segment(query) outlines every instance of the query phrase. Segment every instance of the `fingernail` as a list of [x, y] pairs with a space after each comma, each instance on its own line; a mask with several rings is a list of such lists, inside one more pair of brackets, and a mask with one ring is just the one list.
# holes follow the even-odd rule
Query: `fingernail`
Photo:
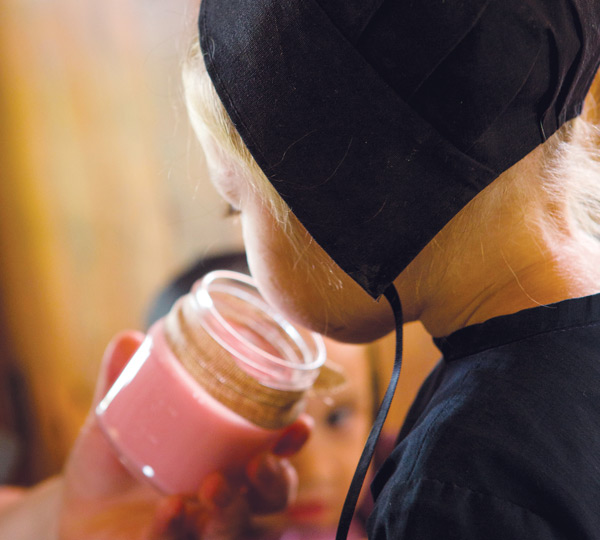
[[308, 437], [308, 432], [299, 430], [291, 430], [284, 434], [275, 445], [272, 450], [272, 453], [281, 457], [289, 457], [297, 452], [306, 441]]

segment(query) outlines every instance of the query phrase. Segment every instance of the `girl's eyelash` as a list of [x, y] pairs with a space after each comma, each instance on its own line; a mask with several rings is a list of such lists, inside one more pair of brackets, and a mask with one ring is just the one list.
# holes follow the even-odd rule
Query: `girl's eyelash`
[[236, 208], [232, 205], [228, 203], [224, 211], [223, 216], [225, 218], [229, 218], [237, 216], [241, 214], [241, 210], [240, 210]]
[[332, 409], [327, 416], [326, 422], [329, 427], [334, 428], [340, 427], [344, 424], [351, 419], [355, 412], [355, 408], [350, 405], [340, 405]]

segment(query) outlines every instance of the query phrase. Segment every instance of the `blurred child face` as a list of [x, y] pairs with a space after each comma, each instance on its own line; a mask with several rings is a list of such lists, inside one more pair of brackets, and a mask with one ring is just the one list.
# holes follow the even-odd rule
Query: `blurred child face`
[[342, 390], [330, 397], [310, 396], [306, 411], [315, 419], [314, 429], [308, 442], [299, 453], [291, 460], [298, 472], [299, 484], [296, 501], [283, 513], [258, 519], [258, 526], [274, 530], [300, 529], [310, 527], [330, 529], [337, 525], [345, 497], [369, 431], [372, 422], [373, 404], [372, 381], [366, 347], [347, 344], [326, 340], [328, 358], [344, 368], [349, 382]]

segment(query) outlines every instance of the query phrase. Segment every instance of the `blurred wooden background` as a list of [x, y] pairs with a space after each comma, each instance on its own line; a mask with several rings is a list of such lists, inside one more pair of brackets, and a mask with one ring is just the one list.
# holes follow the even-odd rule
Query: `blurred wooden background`
[[38, 419], [23, 435], [35, 450], [26, 471], [31, 482], [57, 471], [87, 412], [102, 351], [113, 333], [125, 328], [142, 328], [145, 312], [154, 294], [177, 270], [200, 254], [241, 245], [236, 227], [222, 223], [223, 206], [204, 176], [202, 154], [189, 127], [181, 96], [180, 65], [193, 29], [198, 0], [106, 0], [100, 3], [75, 0], [0, 0], [0, 113], [2, 121], [0, 144], [0, 274], [1, 370], [13, 374], [16, 363], [27, 381], [26, 395], [12, 382], [8, 391], [32, 408], [30, 418]]
[[[0, 0], [0, 175], [0, 419], [0, 444], [12, 432], [21, 444], [19, 482], [33, 483], [59, 470], [88, 410], [102, 352], [112, 335], [125, 328], [143, 328], [146, 311], [158, 290], [177, 272], [199, 256], [239, 248], [242, 240], [235, 224], [221, 219], [224, 207], [205, 177], [202, 153], [190, 129], [183, 105], [179, 67], [194, 29], [198, 0], [105, 0], [101, 3], [75, 0]], [[415, 334], [416, 354], [427, 358], [422, 368], [405, 363], [406, 391], [401, 390], [400, 405], [391, 421], [397, 424], [436, 353], [422, 331]], [[386, 356], [393, 354], [389, 344], [384, 346]]]

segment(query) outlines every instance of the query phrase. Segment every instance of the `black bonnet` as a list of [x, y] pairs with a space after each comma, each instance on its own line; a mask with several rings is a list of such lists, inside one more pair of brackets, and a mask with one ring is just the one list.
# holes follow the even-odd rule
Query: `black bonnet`
[[231, 119], [260, 167], [305, 227], [334, 260], [369, 293], [376, 298], [458, 211], [490, 182], [555, 132], [559, 126], [580, 113], [584, 98], [600, 62], [600, 0], [202, 0], [199, 24], [202, 50], [209, 75]]

